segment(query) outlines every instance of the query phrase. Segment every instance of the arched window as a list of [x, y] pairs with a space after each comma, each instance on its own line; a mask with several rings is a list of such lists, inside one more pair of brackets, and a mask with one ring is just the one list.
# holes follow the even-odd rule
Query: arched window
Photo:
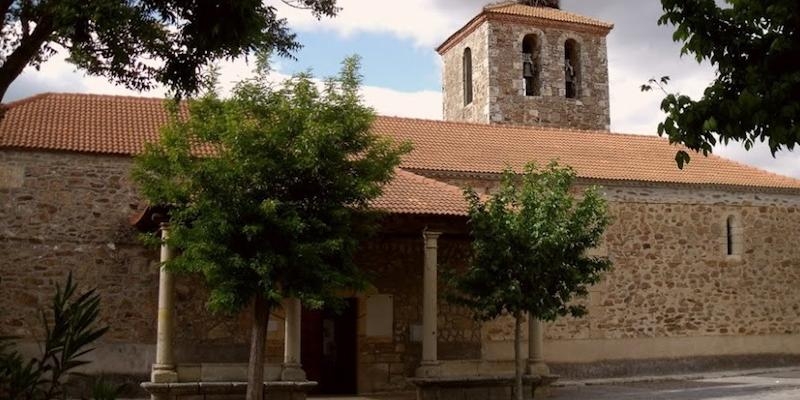
[[472, 54], [470, 48], [465, 48], [463, 56], [463, 85], [464, 105], [468, 105], [472, 103], [473, 99]]
[[538, 35], [534, 34], [528, 34], [523, 38], [522, 47], [522, 61], [523, 69], [522, 73], [524, 85], [524, 92], [526, 96], [537, 96], [541, 95], [541, 44]]
[[568, 39], [565, 43], [565, 59], [564, 63], [565, 79], [565, 92], [567, 98], [578, 98], [581, 79], [580, 46], [574, 39]]

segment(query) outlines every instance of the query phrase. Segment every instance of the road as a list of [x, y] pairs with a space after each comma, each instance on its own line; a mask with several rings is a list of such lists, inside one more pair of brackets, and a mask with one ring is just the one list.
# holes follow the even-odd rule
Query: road
[[656, 382], [626, 383], [620, 384], [577, 386], [567, 386], [554, 389], [551, 400], [641, 400], [659, 399], [682, 400], [800, 400], [800, 370], [791, 372], [770, 373], [757, 375], [695, 380]]

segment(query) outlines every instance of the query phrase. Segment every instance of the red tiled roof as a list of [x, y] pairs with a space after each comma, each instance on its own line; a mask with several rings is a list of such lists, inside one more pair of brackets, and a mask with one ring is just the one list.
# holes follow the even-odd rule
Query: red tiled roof
[[534, 18], [553, 21], [579, 24], [592, 26], [607, 29], [611, 29], [615, 26], [613, 24], [572, 13], [562, 10], [549, 7], [537, 7], [525, 5], [512, 1], [485, 7], [484, 12], [489, 13], [510, 15]]
[[467, 216], [467, 204], [460, 188], [453, 186], [397, 168], [394, 180], [384, 187], [383, 195], [373, 203], [373, 207], [397, 214], [417, 214]]
[[523, 5], [515, 1], [508, 1], [501, 3], [487, 6], [476, 16], [461, 28], [449, 37], [436, 49], [439, 54], [443, 54], [467, 35], [476, 29], [487, 20], [495, 20], [510, 21], [525, 24], [559, 26], [567, 24], [576, 29], [607, 35], [614, 26], [613, 24], [554, 8]]
[[800, 189], [800, 180], [771, 173], [716, 156], [694, 155], [690, 163], [682, 170], [677, 168], [674, 158], [680, 148], [669, 144], [667, 140], [658, 137], [601, 132], [462, 123], [387, 117], [381, 117], [374, 124], [377, 133], [414, 143], [414, 151], [405, 157], [402, 166], [406, 169], [482, 173], [496, 173], [508, 167], [520, 171], [527, 162], [534, 161], [543, 165], [555, 160], [574, 168], [579, 177], [592, 179], [649, 182]]
[[[405, 169], [469, 173], [498, 173], [508, 166], [518, 170], [530, 160], [545, 164], [554, 159], [573, 167], [581, 178], [608, 180], [791, 189], [800, 189], [800, 180], [782, 176], [714, 156], [706, 157], [695, 155], [685, 170], [677, 170], [673, 157], [678, 149], [659, 137], [617, 134], [602, 132], [460, 123], [388, 117], [378, 117], [374, 125], [375, 133], [413, 142], [415, 151], [405, 157], [401, 166]], [[0, 123], [0, 148], [38, 149], [126, 155], [132, 155], [141, 151], [145, 143], [157, 140], [160, 126], [168, 120], [162, 99], [75, 94], [43, 94], [10, 104], [4, 119]], [[419, 200], [433, 205], [433, 200]]]

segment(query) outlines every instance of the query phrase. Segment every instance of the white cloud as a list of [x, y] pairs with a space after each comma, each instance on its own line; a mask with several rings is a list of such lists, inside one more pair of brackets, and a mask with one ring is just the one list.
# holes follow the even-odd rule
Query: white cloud
[[[267, 0], [267, 4], [274, 6], [278, 9], [278, 14], [286, 18], [294, 29], [305, 31], [329, 31], [346, 37], [359, 33], [380, 33], [391, 34], [403, 39], [412, 40], [417, 46], [430, 47], [437, 46], [459, 27], [460, 23], [466, 22], [464, 11], [454, 13], [452, 9], [438, 7], [435, 0], [412, 0], [396, 1], [374, 0], [338, 0], [341, 12], [334, 18], [317, 20], [306, 10], [301, 10], [290, 7], [279, 0]], [[471, 7], [476, 14], [480, 8]]]

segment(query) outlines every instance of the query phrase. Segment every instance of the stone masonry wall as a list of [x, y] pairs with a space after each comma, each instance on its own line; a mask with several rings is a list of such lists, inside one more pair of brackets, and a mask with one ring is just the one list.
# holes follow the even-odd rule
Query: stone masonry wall
[[[48, 152], [28, 152], [3, 150], [0, 155], [0, 235], [0, 335], [18, 335], [25, 342], [41, 339], [43, 333], [39, 319], [39, 310], [45, 308], [51, 298], [56, 283], [62, 283], [70, 270], [82, 288], [96, 287], [102, 300], [100, 323], [110, 325], [110, 330], [102, 339], [97, 355], [109, 351], [122, 360], [100, 360], [94, 367], [133, 374], [148, 373], [155, 345], [158, 281], [158, 251], [142, 246], [129, 220], [143, 205], [129, 179], [131, 158], [122, 157]], [[176, 281], [177, 318], [176, 343], [177, 357], [182, 363], [213, 359], [219, 362], [246, 362], [249, 339], [249, 313], [237, 317], [215, 316], [205, 309], [207, 293], [198, 277], [179, 276]], [[273, 341], [268, 348], [270, 360], [281, 360], [282, 345]]]
[[[490, 69], [488, 41], [488, 24], [483, 24], [465, 38], [442, 55], [443, 65], [443, 71], [442, 82], [444, 119], [448, 121], [456, 121], [478, 123], [489, 123], [490, 97]], [[463, 68], [463, 56], [465, 48], [470, 48], [472, 53], [473, 77], [473, 103], [464, 105], [464, 96], [463, 85], [464, 81]]]
[[[490, 123], [542, 126], [547, 127], [598, 130], [607, 131], [610, 127], [609, 86], [606, 38], [602, 35], [545, 27], [538, 27], [503, 21], [489, 21], [489, 62], [492, 73], [490, 77]], [[523, 37], [530, 34], [538, 35], [541, 48], [541, 96], [525, 96], [523, 82], [523, 65], [521, 57]], [[574, 39], [580, 47], [580, 65], [576, 67], [579, 84], [577, 99], [566, 98], [566, 88], [564, 66], [565, 41]]]
[[[405, 378], [413, 376], [421, 358], [421, 341], [414, 333], [422, 327], [422, 280], [424, 248], [421, 232], [413, 238], [384, 238], [380, 240], [372, 240], [364, 244], [357, 259], [371, 277], [371, 282], [379, 293], [393, 295], [394, 333], [392, 339], [359, 337], [358, 384], [360, 392], [369, 393], [413, 389]], [[460, 307], [450, 305], [444, 299], [445, 287], [441, 279], [439, 290], [438, 353], [442, 360], [479, 359], [481, 342], [480, 325], [472, 320], [468, 311]], [[440, 268], [463, 268], [470, 245], [462, 238], [454, 238], [444, 235], [440, 238], [439, 251]]]
[[[612, 223], [598, 252], [612, 259], [614, 267], [584, 301], [589, 310], [588, 316], [578, 320], [566, 318], [546, 326], [546, 340], [619, 339], [719, 336], [739, 336], [800, 334], [800, 293], [796, 289], [800, 283], [800, 251], [794, 239], [800, 234], [800, 194], [773, 194], [699, 187], [618, 185], [609, 184], [601, 188], [609, 201]], [[513, 340], [513, 321], [507, 317], [484, 326], [483, 333], [484, 341], [506, 342]], [[455, 185], [468, 185], [488, 194], [498, 183], [491, 179], [463, 179], [438, 177]], [[727, 255], [726, 221], [731, 215], [736, 221], [734, 236], [736, 255]]]
[[[443, 55], [444, 120], [451, 121], [527, 125], [544, 127], [582, 129], [608, 131], [610, 126], [609, 83], [606, 40], [603, 35], [543, 26], [534, 26], [500, 20], [489, 20], [467, 36]], [[538, 35], [541, 50], [539, 62], [541, 66], [541, 96], [524, 95], [522, 51], [523, 38], [529, 34]], [[577, 99], [566, 99], [564, 63], [565, 43], [569, 38], [575, 40], [580, 46], [580, 62], [578, 68], [579, 85]], [[467, 46], [473, 50], [475, 101], [470, 105], [463, 105], [462, 53]]]

